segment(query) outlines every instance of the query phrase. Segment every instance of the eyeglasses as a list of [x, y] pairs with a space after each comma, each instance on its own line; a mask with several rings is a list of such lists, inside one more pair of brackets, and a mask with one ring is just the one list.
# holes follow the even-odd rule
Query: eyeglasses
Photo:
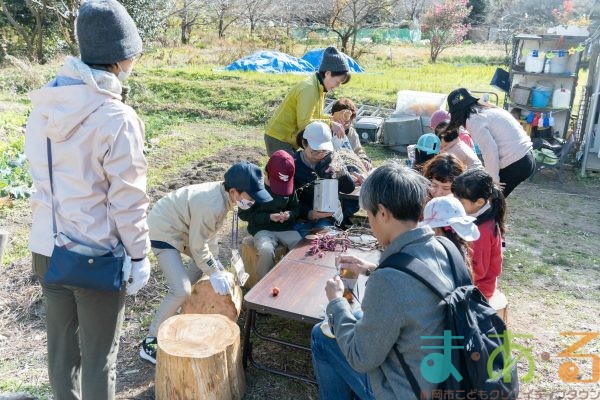
[[330, 151], [328, 150], [315, 150], [310, 147], [311, 146], [306, 146], [305, 150], [309, 150], [313, 155], [318, 156], [324, 156]]

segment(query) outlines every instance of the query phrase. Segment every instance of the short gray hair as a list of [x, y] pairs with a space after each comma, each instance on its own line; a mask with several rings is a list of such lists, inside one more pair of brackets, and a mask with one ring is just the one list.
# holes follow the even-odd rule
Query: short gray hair
[[378, 204], [382, 205], [391, 212], [395, 219], [400, 220], [418, 222], [421, 216], [424, 205], [426, 200], [429, 181], [415, 171], [401, 164], [396, 160], [374, 170], [362, 185], [360, 193], [360, 204], [362, 208], [374, 214], [378, 212]]

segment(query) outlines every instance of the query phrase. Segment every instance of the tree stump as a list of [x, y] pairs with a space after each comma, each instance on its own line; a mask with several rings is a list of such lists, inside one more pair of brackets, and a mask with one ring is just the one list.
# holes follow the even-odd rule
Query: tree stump
[[208, 276], [204, 276], [193, 286], [191, 296], [187, 299], [181, 307], [181, 314], [220, 314], [230, 318], [233, 322], [237, 322], [241, 309], [243, 298], [241, 289], [238, 285], [234, 285], [233, 295], [218, 295], [213, 289]]
[[241, 359], [240, 330], [237, 324], [225, 316], [209, 314], [187, 314], [173, 316], [161, 324], [158, 334], [158, 345], [155, 390], [156, 400], [200, 399], [205, 400], [237, 400], [243, 397], [246, 385]]
[[[245, 288], [250, 289], [259, 281], [256, 270], [258, 259], [258, 255], [254, 245], [253, 236], [245, 236], [239, 246], [240, 255], [244, 264], [245, 270], [249, 275], [249, 277], [244, 286]], [[275, 248], [275, 261], [276, 263], [289, 251], [286, 247], [280, 244]]]
[[508, 301], [506, 297], [503, 293], [498, 290], [496, 290], [493, 295], [489, 300], [489, 304], [495, 310], [502, 320], [506, 323], [508, 322], [508, 305], [509, 307]]

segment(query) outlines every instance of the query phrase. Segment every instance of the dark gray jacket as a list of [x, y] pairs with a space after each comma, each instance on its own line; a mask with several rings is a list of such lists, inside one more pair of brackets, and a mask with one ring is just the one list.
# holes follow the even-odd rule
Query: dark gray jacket
[[[333, 300], [328, 304], [326, 312], [333, 321], [334, 330], [339, 347], [351, 366], [357, 371], [367, 373], [375, 396], [378, 400], [385, 399], [397, 399], [408, 400], [416, 398], [393, 349], [393, 345], [397, 344], [399, 350], [403, 355], [426, 397], [430, 398], [435, 385], [425, 380], [420, 371], [421, 360], [433, 350], [421, 350], [419, 346], [436, 344], [421, 340], [422, 336], [443, 336], [445, 307], [441, 300], [420, 282], [404, 273], [391, 268], [374, 271], [369, 278], [361, 305], [364, 315], [360, 320], [356, 320], [347, 301], [343, 298]], [[449, 289], [453, 288], [452, 276], [445, 250], [435, 238], [430, 227], [420, 227], [407, 232], [396, 238], [387, 248], [382, 255], [380, 264], [391, 255], [401, 251], [411, 255], [426, 263], [430, 274], [435, 274], [447, 283]]]

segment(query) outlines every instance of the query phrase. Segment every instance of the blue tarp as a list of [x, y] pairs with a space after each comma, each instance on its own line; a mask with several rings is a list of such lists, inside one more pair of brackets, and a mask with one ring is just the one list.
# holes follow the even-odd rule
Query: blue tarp
[[[237, 60], [225, 67], [226, 70], [233, 71], [252, 71], [274, 73], [311, 73], [317, 71], [323, 55], [324, 49], [316, 49], [306, 53], [301, 59], [284, 53], [273, 51], [260, 51], [246, 57]], [[346, 55], [351, 72], [363, 72], [363, 70], [353, 59]]]
[[[325, 49], [321, 48], [319, 49], [312, 50], [303, 55], [302, 59], [308, 62], [313, 66], [314, 70], [317, 70], [321, 62], [323, 55]], [[358, 64], [358, 63], [349, 56], [344, 54], [346, 56], [351, 72], [365, 72]]]
[[235, 61], [224, 69], [231, 71], [253, 71], [275, 73], [310, 73], [315, 71], [314, 67], [308, 62], [304, 60], [284, 53], [273, 51], [261, 51]]

